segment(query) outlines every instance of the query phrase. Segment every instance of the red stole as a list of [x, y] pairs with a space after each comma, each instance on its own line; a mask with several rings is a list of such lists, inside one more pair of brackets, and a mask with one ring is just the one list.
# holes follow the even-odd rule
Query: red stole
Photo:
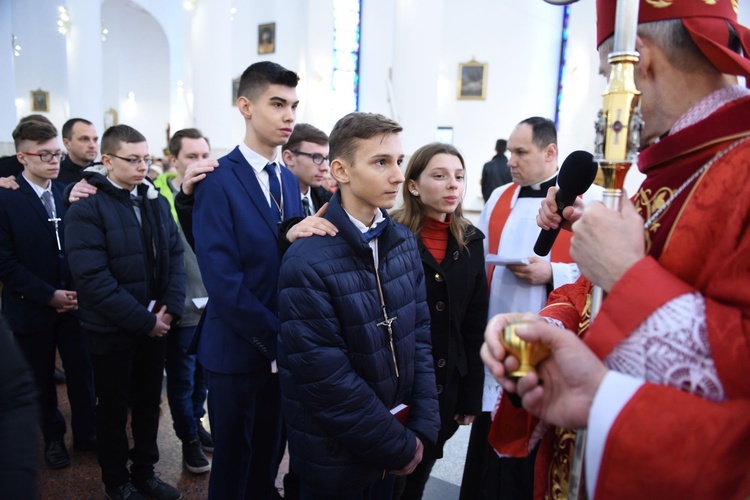
[[[514, 184], [509, 187], [501, 194], [494, 207], [488, 225], [488, 253], [493, 254], [497, 254], [501, 235], [512, 209], [512, 202], [515, 194], [521, 186]], [[551, 250], [551, 262], [557, 262], [572, 263], [573, 261], [569, 254], [570, 242], [573, 234], [569, 231], [561, 230]], [[490, 287], [495, 266], [490, 264], [487, 271], [488, 285]]]

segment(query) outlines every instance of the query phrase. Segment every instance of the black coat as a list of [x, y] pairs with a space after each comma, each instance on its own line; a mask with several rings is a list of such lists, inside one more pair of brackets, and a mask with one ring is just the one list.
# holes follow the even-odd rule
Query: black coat
[[435, 458], [442, 458], [442, 449], [444, 442], [454, 434], [458, 426], [453, 417], [457, 414], [480, 416], [481, 412], [484, 371], [479, 353], [487, 321], [488, 305], [488, 293], [483, 246], [484, 234], [472, 226], [465, 250], [460, 252], [455, 238], [450, 235], [444, 260], [439, 265], [419, 238], [418, 244], [424, 269], [428, 303], [431, 319], [431, 338], [441, 419], [441, 428], [436, 447], [426, 451]]
[[328, 202], [331, 198], [333, 194], [321, 186], [317, 187], [311, 187], [310, 196], [313, 202], [314, 208], [314, 213], [319, 210], [322, 205]]
[[[139, 335], [148, 335], [157, 320], [147, 307], [152, 299], [157, 301], [159, 307], [166, 305], [169, 313], [176, 319], [183, 313], [185, 294], [185, 278], [182, 243], [167, 200], [161, 196], [148, 200], [146, 185], [139, 186], [138, 193], [144, 197], [141, 212], [145, 224], [142, 230], [134, 211], [129, 192], [115, 187], [101, 175], [95, 174], [87, 179], [100, 190], [97, 194], [73, 203], [66, 214], [65, 247], [78, 295], [82, 324], [89, 334], [89, 345], [92, 353], [102, 354], [131, 345]], [[147, 254], [145, 240], [154, 251]], [[143, 235], [151, 228], [149, 238]]]

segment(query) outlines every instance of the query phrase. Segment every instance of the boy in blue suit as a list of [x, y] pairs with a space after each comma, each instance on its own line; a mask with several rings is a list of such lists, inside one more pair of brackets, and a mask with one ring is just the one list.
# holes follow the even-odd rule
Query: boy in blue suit
[[63, 187], [54, 181], [59, 172], [62, 154], [57, 139], [57, 131], [52, 124], [31, 120], [20, 123], [13, 133], [18, 160], [25, 168], [17, 178], [18, 189], [0, 189], [0, 279], [3, 283], [3, 310], [18, 343], [34, 373], [39, 390], [42, 429], [45, 445], [45, 459], [50, 468], [62, 468], [71, 463], [64, 441], [66, 423], [58, 408], [57, 394], [53, 376], [55, 365], [55, 348], [59, 350], [67, 376], [67, 389], [71, 407], [74, 444], [77, 449], [94, 449], [94, 394], [91, 363], [77, 313], [78, 303], [67, 262], [63, 253], [63, 219], [65, 214]]
[[[330, 136], [331, 173], [341, 188], [330, 201], [325, 217], [341, 231], [335, 238], [315, 236], [293, 244], [284, 257], [279, 284], [280, 333], [278, 345], [283, 407], [293, 470], [301, 477], [300, 500], [388, 500], [392, 497], [393, 475], [410, 474], [421, 460], [424, 443], [434, 443], [440, 426], [423, 269], [415, 238], [409, 229], [392, 221], [385, 210], [393, 207], [404, 177], [401, 168], [403, 154], [399, 134], [401, 125], [381, 115], [354, 112], [339, 120]], [[408, 416], [399, 419], [394, 416], [401, 404], [409, 407]]]
[[[276, 339], [279, 327], [277, 296], [277, 287], [280, 264], [279, 236], [283, 221], [303, 215], [298, 182], [294, 175], [276, 162], [277, 148], [288, 140], [296, 121], [298, 75], [274, 63], [261, 61], [248, 67], [241, 76], [238, 91], [237, 107], [245, 119], [246, 133], [242, 143], [219, 161], [219, 166], [196, 186], [193, 226], [198, 262], [210, 298], [197, 347], [198, 360], [205, 369], [210, 424], [214, 440], [214, 451], [208, 498], [219, 500], [266, 499], [274, 496], [275, 460], [279, 446], [280, 419], [278, 377], [275, 373]], [[291, 240], [312, 234], [335, 234], [335, 228], [319, 217], [311, 217], [294, 226], [285, 236]]]

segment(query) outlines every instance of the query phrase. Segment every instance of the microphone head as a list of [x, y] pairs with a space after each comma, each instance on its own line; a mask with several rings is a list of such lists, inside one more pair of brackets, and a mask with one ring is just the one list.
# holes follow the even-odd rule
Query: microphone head
[[593, 182], [597, 174], [598, 166], [594, 160], [592, 154], [586, 151], [579, 150], [571, 153], [564, 161], [558, 174], [558, 183], [560, 190], [569, 193], [575, 193], [575, 197], [587, 191]]

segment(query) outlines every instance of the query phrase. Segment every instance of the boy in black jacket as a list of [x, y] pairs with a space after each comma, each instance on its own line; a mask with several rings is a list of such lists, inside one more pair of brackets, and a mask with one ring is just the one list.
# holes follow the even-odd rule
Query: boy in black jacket
[[[183, 251], [177, 228], [166, 200], [142, 183], [151, 162], [145, 137], [130, 126], [118, 125], [108, 129], [101, 138], [102, 160], [109, 173], [107, 178], [95, 173], [87, 181], [97, 187], [99, 194], [74, 203], [67, 212], [65, 245], [73, 278], [77, 286], [82, 325], [87, 337], [94, 367], [97, 408], [98, 453], [106, 495], [111, 499], [140, 499], [147, 495], [159, 499], [177, 499], [182, 496], [176, 489], [160, 481], [154, 474], [154, 465], [158, 460], [157, 435], [166, 339], [170, 326], [182, 314], [185, 294]], [[129, 451], [126, 431], [128, 396], [132, 392], [132, 426], [134, 445]], [[133, 461], [129, 472], [127, 468], [128, 459]]]

